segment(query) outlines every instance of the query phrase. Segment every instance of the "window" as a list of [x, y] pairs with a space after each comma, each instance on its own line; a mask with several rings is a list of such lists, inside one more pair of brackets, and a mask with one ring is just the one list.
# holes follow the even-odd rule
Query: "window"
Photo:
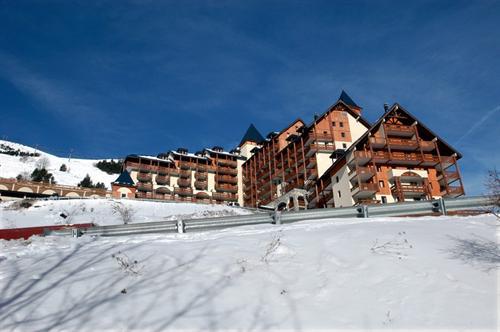
[[339, 178], [340, 177], [336, 176], [336, 182], [339, 183]]
[[387, 202], [387, 197], [385, 196], [381, 196], [381, 198], [382, 204], [386, 204]]
[[376, 166], [376, 168], [377, 172], [381, 172], [381, 167], [380, 166]]
[[339, 126], [342, 127], [343, 127], [343, 122], [339, 122]]
[[347, 144], [346, 143], [342, 143], [343, 148], [346, 149], [347, 148]]
[[385, 184], [384, 186], [384, 181], [382, 180], [379, 181], [379, 186], [380, 188], [384, 188]]
[[345, 132], [341, 132], [341, 137], [345, 138]]
[[334, 120], [332, 123], [333, 128], [334, 127], [336, 126], [336, 122]]
[[127, 194], [125, 193], [121, 193], [121, 198], [127, 198]]
[[339, 189], [338, 193], [338, 197], [341, 198], [341, 192]]
[[328, 134], [328, 132], [327, 131], [323, 131], [323, 134]]

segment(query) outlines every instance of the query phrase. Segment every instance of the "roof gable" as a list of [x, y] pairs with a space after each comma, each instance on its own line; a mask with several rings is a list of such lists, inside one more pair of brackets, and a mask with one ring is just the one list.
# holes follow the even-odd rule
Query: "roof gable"
[[360, 108], [352, 99], [343, 89], [339, 97], [338, 101], [341, 101], [345, 103], [346, 105], [351, 106], [356, 108]]
[[265, 140], [264, 139], [264, 138], [256, 128], [253, 124], [250, 124], [245, 134], [240, 142], [239, 146], [243, 145], [244, 142], [251, 141], [256, 143], [260, 143]]
[[131, 177], [130, 176], [129, 172], [125, 170], [119, 176], [113, 183], [115, 184], [119, 184], [124, 185], [134, 186], [135, 184]]

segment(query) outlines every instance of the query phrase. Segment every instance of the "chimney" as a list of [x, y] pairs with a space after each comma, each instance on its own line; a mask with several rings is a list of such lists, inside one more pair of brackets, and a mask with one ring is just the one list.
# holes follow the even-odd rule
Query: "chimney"
[[384, 111], [385, 113], [389, 111], [389, 105], [386, 103], [384, 103]]

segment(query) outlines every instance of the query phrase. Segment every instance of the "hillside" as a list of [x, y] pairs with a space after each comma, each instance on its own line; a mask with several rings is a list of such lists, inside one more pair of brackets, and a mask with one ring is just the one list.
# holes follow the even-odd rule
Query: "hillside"
[[[88, 173], [94, 183], [101, 182], [105, 184], [108, 189], [112, 186], [109, 184], [119, 176], [115, 174], [109, 175], [93, 165], [100, 160], [84, 159], [79, 159], [71, 158], [71, 161], [66, 157], [59, 157], [31, 147], [8, 141], [0, 140], [0, 151], [15, 150], [19, 150], [26, 153], [32, 154], [36, 153], [40, 156], [30, 156], [26, 157], [9, 155], [4, 153], [0, 153], [0, 177], [9, 178], [14, 178], [21, 173], [26, 172], [30, 174], [35, 169], [38, 162], [43, 158], [48, 158], [48, 165], [47, 170], [54, 175], [55, 181], [59, 184], [76, 186]], [[67, 172], [59, 171], [61, 164], [65, 164], [68, 168]]]
[[223, 330], [252, 331], [285, 329], [298, 331], [348, 329], [465, 330], [496, 329], [497, 301], [496, 269], [500, 261], [495, 235], [498, 223], [493, 216], [465, 217], [385, 218], [306, 221], [283, 226], [267, 225], [239, 227], [216, 232], [146, 235], [130, 237], [103, 238], [86, 236], [80, 238], [36, 237], [28, 241], [0, 241], [0, 292], [3, 303], [0, 313], [0, 330], [66, 330], [70, 331], [123, 330]]
[[183, 219], [250, 214], [248, 210], [241, 208], [222, 205], [197, 204], [193, 203], [128, 200], [104, 199], [79, 200], [46, 200], [32, 201], [32, 207], [21, 207], [19, 202], [0, 202], [0, 229], [44, 226], [83, 223], [92, 223], [99, 225], [123, 224], [124, 220], [120, 211], [128, 213], [132, 223]]

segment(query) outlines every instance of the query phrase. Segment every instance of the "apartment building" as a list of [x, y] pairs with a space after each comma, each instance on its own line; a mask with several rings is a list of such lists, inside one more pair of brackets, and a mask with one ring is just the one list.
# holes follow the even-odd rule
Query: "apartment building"
[[303, 208], [309, 203], [307, 197], [315, 188], [315, 183], [331, 165], [334, 161], [329, 157], [336, 151], [346, 149], [366, 132], [370, 125], [361, 115], [362, 110], [343, 90], [338, 101], [319, 116], [315, 116], [314, 121], [308, 125], [302, 119], [297, 119], [279, 132], [273, 132], [269, 134], [260, 143], [253, 140], [242, 140], [238, 149], [245, 152], [247, 159], [243, 165], [244, 205], [253, 207], [265, 205], [275, 205], [285, 200], [288, 206], [299, 206]]
[[461, 158], [461, 154], [433, 132], [414, 116], [398, 104], [394, 104], [391, 108], [385, 106], [385, 112], [376, 123], [349, 148], [336, 158], [334, 162], [315, 184], [315, 188], [309, 197], [309, 207], [339, 207], [360, 204], [372, 204], [422, 200], [443, 197], [457, 197], [465, 194], [457, 161]]
[[241, 169], [244, 159], [237, 150], [226, 152], [220, 147], [215, 147], [195, 153], [189, 153], [187, 149], [180, 148], [175, 151], [160, 154], [156, 157], [151, 156], [129, 155], [124, 159], [123, 172], [112, 184], [113, 197], [155, 199], [192, 202], [211, 203], [236, 203], [243, 204], [242, 195], [242, 188]]

